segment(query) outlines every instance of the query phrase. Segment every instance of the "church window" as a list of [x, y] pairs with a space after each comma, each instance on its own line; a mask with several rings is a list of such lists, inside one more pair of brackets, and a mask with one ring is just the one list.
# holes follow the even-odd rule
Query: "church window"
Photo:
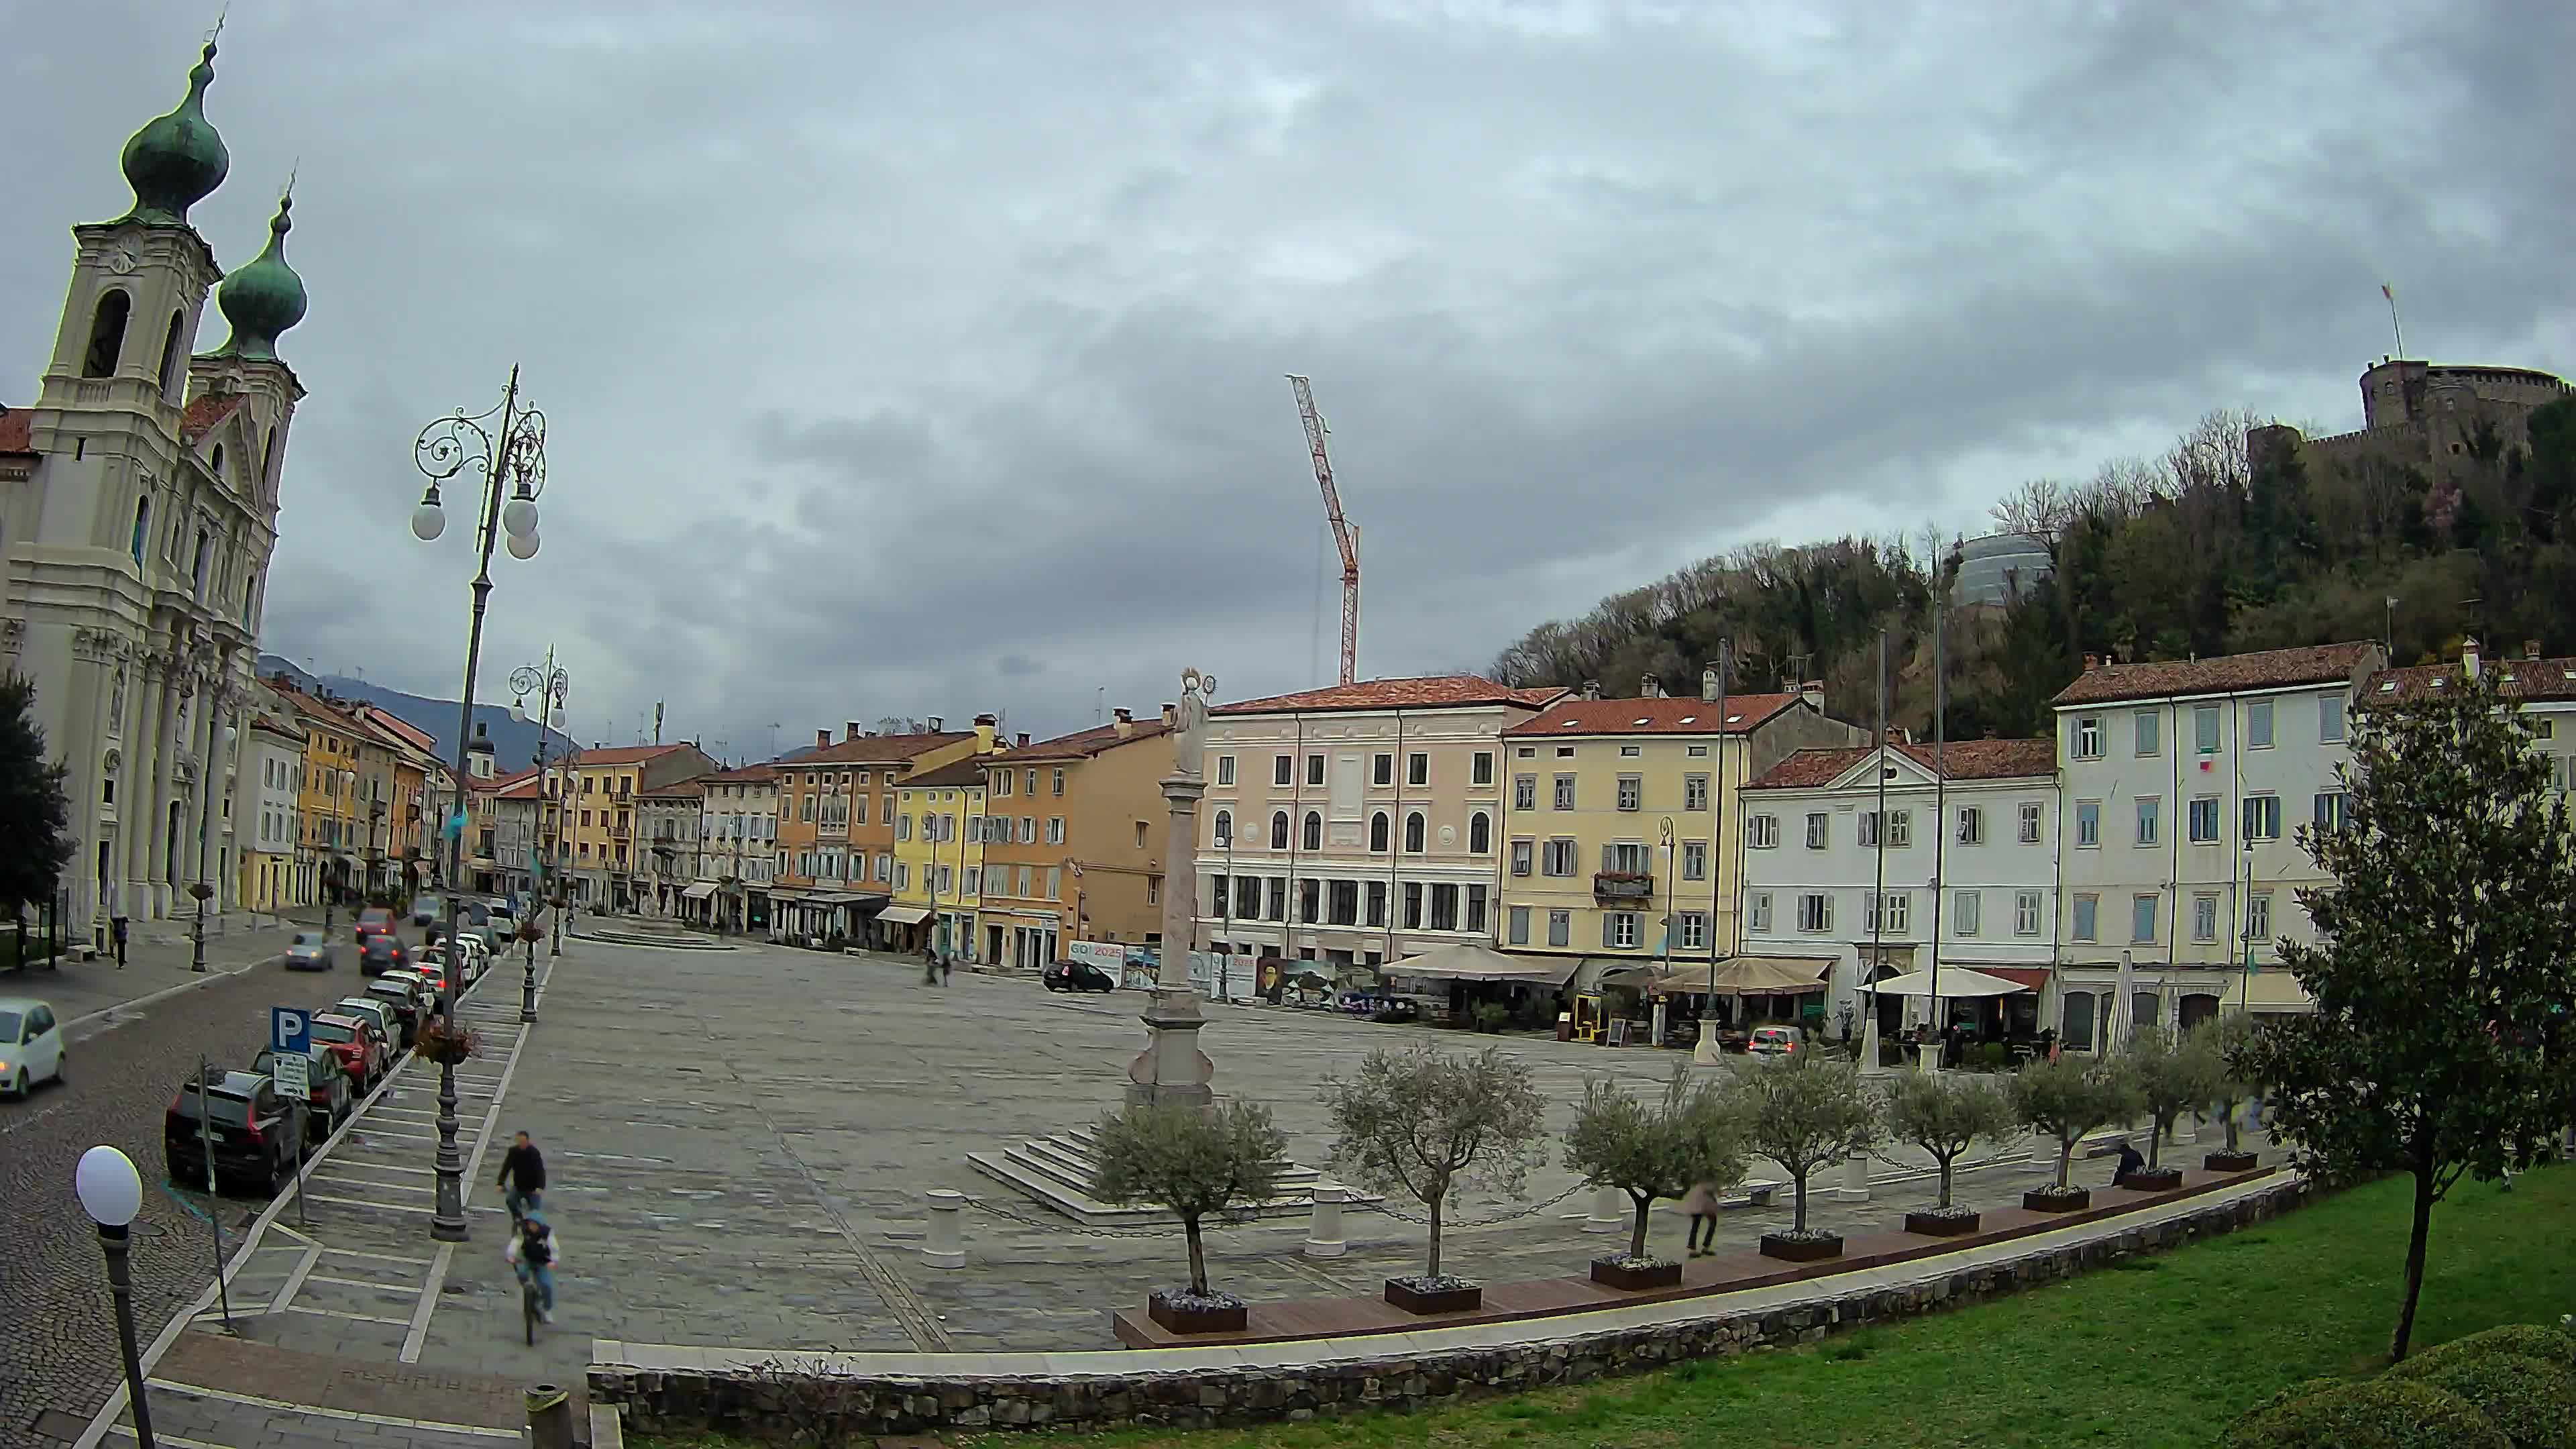
[[225, 450], [219, 441], [213, 447], [210, 458], [210, 472], [219, 484], [224, 483]]
[[272, 426], [266, 430], [261, 461], [261, 485], [263, 490], [272, 485], [274, 480], [276, 433], [276, 427]]
[[131, 554], [137, 566], [143, 565], [146, 540], [148, 536], [150, 509], [150, 500], [148, 496], [137, 500], [131, 542]]
[[85, 378], [104, 378], [112, 375], [119, 361], [131, 306], [130, 294], [117, 288], [103, 294], [95, 311], [83, 372]]
[[201, 528], [198, 532], [191, 570], [192, 590], [202, 597], [211, 551], [212, 541], [209, 532]]
[[185, 322], [184, 311], [174, 311], [169, 323], [159, 367], [162, 390], [167, 398], [174, 396], [179, 386], [180, 378], [179, 362]]

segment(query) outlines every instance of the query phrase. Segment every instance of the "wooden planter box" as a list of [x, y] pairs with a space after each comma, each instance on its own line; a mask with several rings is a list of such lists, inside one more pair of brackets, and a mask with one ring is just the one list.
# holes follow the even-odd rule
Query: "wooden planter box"
[[1762, 1255], [1789, 1262], [1814, 1262], [1841, 1256], [1844, 1245], [1841, 1235], [1813, 1239], [1788, 1237], [1783, 1235], [1766, 1233], [1760, 1237], [1759, 1250]]
[[2022, 1204], [2026, 1211], [2046, 1213], [2059, 1213], [2086, 1210], [2090, 1205], [2090, 1191], [2082, 1188], [2057, 1189], [2053, 1186], [2024, 1192]]
[[1662, 1261], [1639, 1267], [1626, 1266], [1614, 1259], [1595, 1259], [1590, 1266], [1590, 1278], [1596, 1283], [1627, 1291], [1638, 1291], [1678, 1286], [1682, 1280], [1683, 1266], [1680, 1261]]
[[1979, 1214], [1946, 1215], [1927, 1211], [1909, 1211], [1904, 1217], [1904, 1231], [1910, 1234], [1945, 1237], [1972, 1234], [1979, 1230], [1981, 1219]]
[[2115, 1185], [2134, 1191], [2149, 1192], [2171, 1191], [2182, 1186], [2184, 1172], [2179, 1166], [2159, 1166], [2136, 1169], [2122, 1177]]
[[2250, 1171], [2259, 1166], [2259, 1159], [2254, 1152], [2219, 1150], [2207, 1154], [2204, 1159], [2204, 1170], [2228, 1173]]
[[1240, 1303], [1226, 1304], [1174, 1303], [1158, 1290], [1149, 1296], [1148, 1313], [1152, 1320], [1171, 1332], [1180, 1334], [1236, 1332], [1244, 1331], [1248, 1324], [1248, 1307]]
[[1482, 1307], [1482, 1286], [1472, 1284], [1435, 1290], [1424, 1290], [1403, 1279], [1387, 1279], [1384, 1284], [1384, 1300], [1391, 1305], [1415, 1314], [1432, 1314], [1470, 1312]]

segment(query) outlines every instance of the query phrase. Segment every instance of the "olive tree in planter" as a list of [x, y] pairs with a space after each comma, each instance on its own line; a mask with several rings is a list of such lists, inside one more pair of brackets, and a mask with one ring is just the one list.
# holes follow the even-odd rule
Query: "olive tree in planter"
[[1981, 1220], [1976, 1210], [1953, 1204], [1954, 1169], [1958, 1159], [1980, 1142], [1999, 1142], [2019, 1126], [2004, 1091], [1989, 1078], [1957, 1072], [1913, 1071], [1898, 1074], [1887, 1097], [1887, 1118], [1890, 1137], [1923, 1149], [1938, 1166], [1938, 1202], [1933, 1210], [1908, 1212], [1904, 1220], [1905, 1232], [1952, 1237], [1977, 1231]]
[[1677, 1064], [1658, 1105], [1648, 1105], [1623, 1086], [1599, 1079], [1587, 1083], [1583, 1102], [1565, 1138], [1565, 1165], [1594, 1187], [1615, 1187], [1627, 1193], [1635, 1208], [1627, 1254], [1597, 1257], [1590, 1267], [1593, 1281], [1631, 1291], [1679, 1284], [1683, 1264], [1649, 1256], [1647, 1242], [1651, 1205], [1659, 1198], [1678, 1198], [1703, 1181], [1729, 1187], [1742, 1179], [1747, 1161], [1739, 1127], [1727, 1111], [1723, 1097], [1708, 1083], [1692, 1086], [1688, 1064]]
[[2072, 1186], [2071, 1168], [2075, 1146], [2086, 1134], [2133, 1116], [2139, 1107], [2136, 1094], [2120, 1061], [2089, 1062], [2066, 1055], [2054, 1061], [2037, 1061], [2025, 1066], [2012, 1080], [2010, 1097], [2017, 1120], [2057, 1143], [2058, 1159], [2053, 1185], [2024, 1193], [2023, 1207], [2037, 1212], [2071, 1212], [2090, 1207], [2090, 1191]]
[[1204, 1219], [1251, 1207], [1275, 1195], [1287, 1140], [1264, 1107], [1238, 1100], [1207, 1109], [1133, 1105], [1104, 1117], [1095, 1130], [1096, 1196], [1117, 1205], [1147, 1202], [1162, 1205], [1180, 1217], [1187, 1245], [1190, 1277], [1186, 1289], [1154, 1291], [1149, 1301], [1149, 1315], [1174, 1333], [1241, 1331], [1248, 1319], [1242, 1299], [1209, 1289], [1202, 1231]]
[[1539, 1158], [1546, 1105], [1528, 1066], [1493, 1047], [1471, 1055], [1451, 1055], [1425, 1042], [1401, 1051], [1373, 1050], [1350, 1080], [1328, 1080], [1321, 1094], [1337, 1136], [1330, 1161], [1349, 1180], [1379, 1192], [1402, 1191], [1422, 1201], [1429, 1213], [1428, 1263], [1422, 1275], [1386, 1279], [1385, 1301], [1414, 1313], [1465, 1312], [1481, 1305], [1481, 1286], [1442, 1271], [1443, 1208], [1454, 1189], [1464, 1185], [1504, 1192], [1516, 1190]]
[[1801, 1263], [1839, 1256], [1844, 1245], [1840, 1234], [1808, 1228], [1809, 1181], [1816, 1171], [1849, 1155], [1871, 1151], [1881, 1138], [1883, 1106], [1852, 1063], [1822, 1052], [1800, 1050], [1772, 1059], [1746, 1057], [1732, 1070], [1734, 1112], [1743, 1125], [1750, 1153], [1776, 1163], [1791, 1179], [1794, 1195], [1793, 1226], [1787, 1231], [1762, 1234], [1759, 1249], [1764, 1255]]
[[2255, 1086], [2235, 1065], [2246, 1057], [2256, 1026], [2250, 1013], [2232, 1012], [2195, 1030], [2202, 1038], [2202, 1046], [2217, 1058], [2218, 1067], [2206, 1106], [2217, 1114], [2224, 1136], [2224, 1148], [2204, 1155], [2203, 1168], [2215, 1172], [2245, 1172], [2259, 1166], [2259, 1157], [2243, 1148], [2238, 1111], [2255, 1093]]
[[2182, 1169], [2160, 1163], [2161, 1145], [2182, 1112], [2205, 1105], [2215, 1093], [2224, 1067], [2199, 1034], [2189, 1034], [2177, 1039], [2158, 1028], [2140, 1027], [2124, 1061], [2138, 1103], [2151, 1120], [2146, 1166], [2125, 1176], [2119, 1185], [2141, 1191], [2166, 1191], [2181, 1186]]

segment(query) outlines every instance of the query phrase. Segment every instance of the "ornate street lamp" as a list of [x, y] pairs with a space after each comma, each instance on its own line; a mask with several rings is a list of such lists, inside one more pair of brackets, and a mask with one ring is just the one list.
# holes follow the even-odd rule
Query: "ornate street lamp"
[[[411, 518], [412, 533], [424, 543], [438, 539], [445, 527], [440, 484], [467, 472], [479, 474], [483, 490], [476, 516], [477, 571], [470, 586], [472, 600], [453, 767], [457, 779], [467, 778], [475, 685], [488, 598], [493, 586], [490, 570], [494, 544], [505, 539], [509, 555], [522, 561], [534, 557], [539, 547], [537, 499], [545, 486], [545, 418], [541, 411], [522, 405], [518, 391], [519, 371], [514, 365], [498, 408], [470, 416], [461, 409], [424, 427], [415, 440], [415, 465], [430, 480]], [[430, 1227], [433, 1239], [455, 1242], [470, 1236], [462, 1201], [463, 1156], [458, 1146], [454, 1062], [442, 1060], [438, 1098], [435, 1208]], [[451, 966], [442, 973], [441, 1008], [452, 1024], [458, 973], [453, 955], [462, 901], [453, 889], [446, 894], [446, 940], [450, 942]], [[463, 830], [441, 822], [451, 850], [449, 880], [462, 876]]]
[[114, 1146], [98, 1145], [87, 1150], [76, 1164], [74, 1189], [80, 1204], [96, 1225], [106, 1263], [125, 1371], [134, 1435], [139, 1449], [152, 1449], [156, 1442], [151, 1426], [132, 1306], [129, 1267], [129, 1228], [142, 1206], [142, 1186], [137, 1169], [128, 1157]]
[[[548, 729], [562, 723], [569, 684], [567, 672], [554, 664], [554, 652], [550, 646], [543, 666], [522, 666], [512, 672], [508, 683], [514, 696], [511, 716], [522, 723], [531, 721], [526, 705], [532, 696], [538, 702], [534, 720], [538, 727], [531, 765], [538, 773], [540, 821], [547, 807], [542, 772], [544, 765]], [[535, 935], [523, 933], [523, 987], [520, 1021], [531, 1024], [537, 1020], [535, 976]], [[559, 940], [554, 954], [560, 955]]]

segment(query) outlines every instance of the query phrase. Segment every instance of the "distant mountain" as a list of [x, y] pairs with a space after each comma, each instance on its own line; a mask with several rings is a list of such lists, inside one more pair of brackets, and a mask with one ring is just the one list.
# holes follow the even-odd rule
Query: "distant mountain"
[[[371, 703], [436, 738], [439, 759], [452, 762], [456, 748], [457, 702], [417, 696], [344, 676], [311, 673], [278, 656], [262, 654], [257, 663], [262, 679], [284, 674], [300, 688], [346, 700]], [[534, 721], [522, 723], [511, 718], [508, 707], [477, 704], [474, 717], [494, 746], [496, 770], [503, 775], [525, 769], [530, 764], [541, 727]], [[560, 731], [548, 730], [548, 757], [553, 757], [572, 747], [574, 741]]]

